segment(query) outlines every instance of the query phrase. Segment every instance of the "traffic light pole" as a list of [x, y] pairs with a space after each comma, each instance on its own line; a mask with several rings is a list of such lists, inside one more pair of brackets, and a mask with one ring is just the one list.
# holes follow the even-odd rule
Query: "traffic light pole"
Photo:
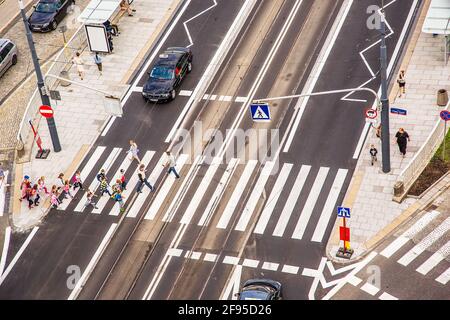
[[[47, 93], [41, 69], [39, 63], [31, 32], [27, 20], [24, 9], [24, 5], [22, 0], [18, 0], [22, 18], [25, 27], [28, 44], [30, 49], [35, 70], [36, 73], [38, 90], [41, 97], [42, 104], [45, 105], [51, 106], [50, 99]], [[61, 151], [61, 147], [54, 119], [54, 117], [46, 118], [50, 135], [52, 141], [54, 153]]]
[[390, 139], [389, 116], [389, 100], [387, 94], [387, 52], [385, 40], [386, 29], [385, 22], [384, 12], [382, 10], [381, 15], [381, 36], [380, 57], [381, 69], [380, 67], [381, 83], [381, 130], [382, 152], [382, 170], [384, 173], [388, 173], [391, 171], [390, 158]]

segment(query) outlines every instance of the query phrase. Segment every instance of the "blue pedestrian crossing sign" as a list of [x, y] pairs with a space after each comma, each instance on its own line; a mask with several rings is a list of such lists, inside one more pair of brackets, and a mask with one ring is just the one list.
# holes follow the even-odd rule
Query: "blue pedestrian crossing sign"
[[350, 218], [350, 208], [343, 207], [339, 206], [338, 208], [337, 206], [337, 216], [340, 217], [346, 218]]
[[252, 104], [250, 105], [251, 113], [253, 121], [270, 121], [270, 114], [269, 105], [266, 103], [260, 103], [258, 104]]

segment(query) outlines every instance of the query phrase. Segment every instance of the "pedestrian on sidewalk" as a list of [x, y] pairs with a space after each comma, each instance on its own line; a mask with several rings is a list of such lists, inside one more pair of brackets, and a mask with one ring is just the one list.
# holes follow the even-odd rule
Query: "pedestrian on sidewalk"
[[86, 201], [84, 205], [84, 208], [88, 207], [89, 205], [93, 206], [95, 209], [99, 209], [98, 208], [93, 200], [93, 197], [96, 197], [92, 191], [88, 190], [86, 196]]
[[397, 80], [397, 82], [399, 85], [399, 96], [397, 97], [401, 97], [403, 93], [404, 95], [405, 93], [405, 83], [406, 85], [405, 76], [405, 71], [403, 70], [401, 70], [399, 76]]
[[142, 163], [139, 167], [138, 174], [138, 180], [139, 178], [137, 189], [137, 193], [142, 193], [142, 188], [144, 185], [144, 184], [149, 187], [151, 191], [154, 191], [154, 189], [148, 181], [147, 182], [146, 174], [145, 174], [147, 170], [145, 169], [145, 165], [143, 164]]
[[172, 171], [175, 175], [178, 180], [180, 177], [175, 168], [176, 163], [175, 158], [170, 152], [171, 151], [166, 151], [167, 159], [168, 159], [164, 166], [166, 167], [168, 166], [169, 168], [167, 172], [167, 174], [170, 174]]
[[47, 195], [51, 194], [50, 193], [46, 187], [45, 182], [45, 178], [46, 177], [42, 176], [38, 179], [37, 183], [38, 185], [38, 192], [41, 193], [42, 193], [43, 190], [46, 194]]
[[123, 200], [124, 196], [123, 198], [122, 194], [120, 190], [118, 192], [114, 194], [114, 200], [119, 203], [120, 208], [120, 212], [123, 212], [124, 210], [124, 204]]
[[77, 170], [74, 175], [72, 179], [73, 189], [75, 192], [76, 188], [81, 188], [79, 189], [83, 190], [83, 187], [81, 179], [81, 172], [78, 170]]
[[34, 205], [34, 206], [38, 206], [39, 204], [40, 196], [38, 190], [38, 185], [36, 184], [35, 183], [31, 190], [30, 197], [30, 199]]
[[67, 196], [68, 194], [70, 198], [74, 199], [73, 195], [70, 192], [70, 185], [69, 180], [65, 180], [62, 194], [64, 195], [64, 199], [65, 199], [69, 198]]
[[121, 184], [121, 188], [122, 190], [126, 190], [127, 181], [126, 180], [125, 173], [124, 169], [120, 169], [121, 178], [120, 176]]
[[59, 201], [59, 195], [58, 188], [55, 184], [54, 186], [53, 184], [51, 193], [51, 197], [50, 201], [53, 208], [56, 209], [61, 203], [60, 199]]
[[62, 192], [61, 191], [64, 187], [65, 184], [64, 173], [60, 173], [58, 176], [58, 192]]
[[27, 193], [28, 207], [31, 211], [32, 206], [36, 203], [34, 202], [37, 192], [37, 185], [35, 184], [34, 186], [27, 189]]
[[99, 57], [98, 52], [95, 52], [94, 59], [94, 61], [98, 68], [100, 75], [102, 75], [102, 60], [100, 56]]
[[396, 141], [397, 143], [401, 154], [402, 154], [404, 158], [406, 154], [407, 142], [410, 141], [410, 138], [407, 132], [402, 128], [401, 127], [397, 133], [396, 132], [395, 138], [396, 136]]
[[129, 141], [130, 145], [130, 149], [126, 152], [130, 154], [130, 161], [133, 161], [133, 159], [136, 159], [140, 165], [141, 162], [138, 156], [139, 150], [137, 145], [135, 141], [133, 140], [131, 140]]
[[30, 177], [27, 175], [25, 175], [20, 187], [21, 191], [21, 195], [20, 200], [21, 201], [26, 198], [28, 201], [29, 190], [31, 187]]
[[72, 63], [76, 65], [77, 71], [79, 76], [82, 81], [84, 76], [85, 71], [83, 66], [84, 62], [79, 52], [76, 52], [76, 54], [74, 58], [72, 59]]
[[137, 11], [134, 8], [133, 10], [131, 6], [128, 2], [128, 0], [122, 0], [120, 3], [120, 10], [123, 11], [127, 11], [128, 15], [129, 16], [133, 16], [133, 12]]
[[106, 178], [104, 176], [100, 184], [100, 195], [103, 196], [105, 192], [106, 193], [111, 197], [112, 195], [110, 191], [109, 190], [110, 186], [109, 186]]
[[373, 163], [377, 161], [377, 155], [378, 151], [377, 150], [373, 144], [371, 144], [371, 147], [369, 151], [371, 156], [371, 164], [372, 166], [375, 164]]

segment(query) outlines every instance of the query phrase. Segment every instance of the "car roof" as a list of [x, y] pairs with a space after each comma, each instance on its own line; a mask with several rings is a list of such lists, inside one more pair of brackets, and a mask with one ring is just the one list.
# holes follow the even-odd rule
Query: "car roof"
[[0, 39], [0, 48], [1, 48], [9, 42], [12, 42], [8, 39]]

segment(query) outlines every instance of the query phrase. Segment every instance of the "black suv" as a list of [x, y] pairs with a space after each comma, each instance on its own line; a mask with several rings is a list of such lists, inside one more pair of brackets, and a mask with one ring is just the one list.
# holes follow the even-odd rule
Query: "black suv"
[[57, 28], [59, 21], [60, 23], [69, 11], [69, 6], [76, 2], [73, 0], [40, 0], [36, 6], [34, 6], [34, 11], [28, 19], [29, 26], [32, 31], [43, 32], [54, 30]]
[[193, 56], [190, 49], [182, 47], [169, 47], [164, 53], [160, 54], [158, 59], [149, 73], [149, 77], [143, 88], [142, 95], [147, 100], [158, 102], [171, 100], [175, 99], [177, 89], [188, 72], [189, 73], [192, 69], [192, 62]]

